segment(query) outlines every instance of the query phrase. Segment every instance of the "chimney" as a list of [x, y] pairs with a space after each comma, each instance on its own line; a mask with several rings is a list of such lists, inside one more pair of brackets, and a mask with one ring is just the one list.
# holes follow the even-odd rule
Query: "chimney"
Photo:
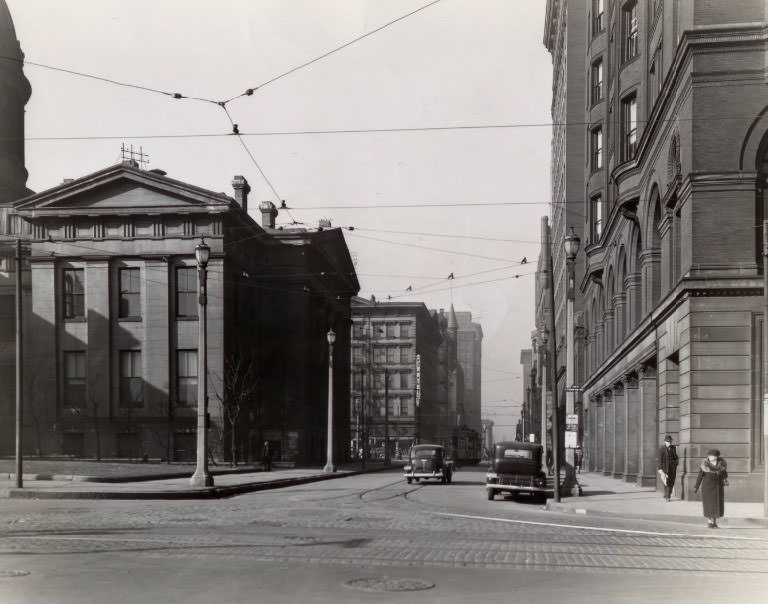
[[263, 228], [275, 229], [275, 219], [278, 213], [275, 205], [270, 201], [262, 201], [259, 205], [259, 209], [261, 212], [262, 218], [261, 222]]
[[246, 213], [248, 209], [247, 204], [248, 194], [250, 191], [250, 187], [246, 179], [241, 175], [234, 175], [232, 182], [232, 186], [234, 190], [234, 194], [235, 200]]

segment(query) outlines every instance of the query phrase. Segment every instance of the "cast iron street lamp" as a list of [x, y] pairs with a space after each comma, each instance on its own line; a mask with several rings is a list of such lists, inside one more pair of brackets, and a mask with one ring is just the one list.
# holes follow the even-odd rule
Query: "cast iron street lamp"
[[[564, 249], [566, 256], [567, 278], [567, 307], [566, 330], [566, 414], [571, 415], [575, 413], [575, 339], [574, 328], [575, 268], [575, 260], [578, 253], [581, 241], [571, 226], [570, 233], [564, 238]], [[571, 468], [575, 468], [575, 449], [571, 447], [566, 447], [566, 462]], [[579, 443], [573, 443], [576, 447]]]
[[198, 268], [199, 286], [198, 308], [199, 312], [198, 356], [197, 435], [196, 470], [190, 480], [191, 487], [208, 487], [213, 486], [213, 478], [208, 469], [207, 462], [208, 437], [207, 432], [207, 309], [207, 273], [206, 269], [210, 255], [210, 248], [201, 237], [201, 241], [195, 249], [195, 256]]
[[548, 337], [548, 331], [545, 326], [539, 329], [539, 339], [542, 352], [542, 371], [540, 407], [540, 428], [541, 432], [540, 441], [543, 449], [542, 464], [544, 473], [548, 472], [548, 467], [546, 455], [547, 451], [547, 421], [548, 385], [547, 381], [548, 371], [547, 351]]
[[327, 461], [323, 471], [327, 473], [332, 473], [336, 471], [333, 461], [333, 347], [336, 339], [336, 335], [332, 328], [327, 332], [327, 339], [329, 347], [328, 362], [328, 409], [327, 432]]

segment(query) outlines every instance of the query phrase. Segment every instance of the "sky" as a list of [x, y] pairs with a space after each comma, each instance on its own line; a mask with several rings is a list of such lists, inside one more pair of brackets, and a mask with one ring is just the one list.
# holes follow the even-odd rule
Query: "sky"
[[[286, 201], [289, 211], [280, 211], [277, 224], [297, 222], [315, 226], [320, 218], [329, 218], [334, 226], [355, 227], [345, 233], [365, 298], [422, 301], [430, 308], [469, 310], [483, 328], [483, 416], [494, 420], [496, 438], [512, 437], [523, 397], [519, 350], [529, 347], [534, 321], [534, 273], [541, 216], [547, 213], [550, 183], [551, 59], [543, 44], [545, 0], [220, 0], [214, 3], [205, 0], [7, 0], [27, 62], [24, 70], [34, 89], [26, 112], [28, 186], [37, 192], [119, 162], [121, 143], [143, 149], [151, 168], [163, 169], [170, 177], [230, 195], [232, 175], [243, 174], [251, 184], [250, 207], [255, 216], [259, 200]], [[29, 63], [36, 63], [211, 102], [181, 98], [66, 73]], [[369, 32], [375, 32], [306, 66], [301, 66]], [[233, 121], [243, 137], [231, 135]], [[225, 110], [215, 102], [232, 99]]]

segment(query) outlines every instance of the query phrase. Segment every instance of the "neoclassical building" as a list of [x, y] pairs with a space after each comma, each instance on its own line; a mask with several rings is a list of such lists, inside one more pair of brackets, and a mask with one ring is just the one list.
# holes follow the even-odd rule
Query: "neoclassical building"
[[587, 2], [567, 2], [569, 10], [586, 10], [586, 59], [580, 67], [586, 86], [582, 138], [586, 156], [583, 187], [586, 205], [583, 248], [585, 267], [577, 292], [583, 298], [585, 337], [581, 364], [585, 455], [589, 469], [643, 484], [655, 484], [657, 448], [668, 433], [679, 443], [681, 480], [676, 495], [690, 498], [698, 465], [708, 449], [718, 447], [728, 462], [730, 480], [729, 498], [744, 501], [762, 499], [763, 441], [762, 375], [764, 303], [761, 249], [768, 171], [768, 5], [762, 0], [728, 3], [705, 0], [591, 0]]
[[[197, 393], [201, 375], [198, 370], [198, 272], [194, 250], [203, 238], [211, 251], [207, 267], [207, 378], [212, 452], [217, 458], [230, 457], [233, 432], [237, 460], [259, 459], [263, 441], [268, 439], [279, 459], [308, 464], [324, 462], [328, 395], [328, 330], [336, 330], [333, 391], [337, 459], [344, 459], [348, 437], [350, 297], [360, 289], [342, 232], [326, 223], [315, 229], [276, 227], [272, 202], [261, 203], [262, 225], [248, 214], [248, 183], [241, 175], [233, 178], [231, 197], [171, 178], [160, 170], [143, 170], [134, 162], [126, 161], [13, 202], [8, 211], [12, 235], [23, 239], [28, 261], [23, 262], [25, 452], [29, 454], [132, 458], [145, 456], [187, 460], [195, 458]], [[0, 451], [7, 455], [13, 444], [13, 421], [0, 425]], [[14, 339], [13, 323], [1, 322], [0, 343]]]

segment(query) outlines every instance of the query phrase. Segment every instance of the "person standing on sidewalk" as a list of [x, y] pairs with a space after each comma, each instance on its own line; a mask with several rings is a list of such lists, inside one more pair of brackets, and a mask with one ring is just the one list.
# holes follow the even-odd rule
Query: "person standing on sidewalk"
[[700, 487], [702, 491], [703, 514], [708, 520], [708, 528], [718, 528], [716, 520], [724, 515], [724, 486], [728, 486], [727, 475], [727, 464], [720, 456], [720, 451], [716, 449], [708, 450], [707, 456], [701, 464], [693, 492], [697, 494]]
[[668, 435], [664, 438], [664, 443], [659, 452], [659, 463], [658, 470], [662, 481], [664, 485], [664, 498], [668, 503], [671, 497], [677, 472], [678, 458], [672, 436]]
[[262, 452], [262, 461], [263, 471], [271, 471], [272, 452], [270, 448], [269, 441], [265, 439]]

